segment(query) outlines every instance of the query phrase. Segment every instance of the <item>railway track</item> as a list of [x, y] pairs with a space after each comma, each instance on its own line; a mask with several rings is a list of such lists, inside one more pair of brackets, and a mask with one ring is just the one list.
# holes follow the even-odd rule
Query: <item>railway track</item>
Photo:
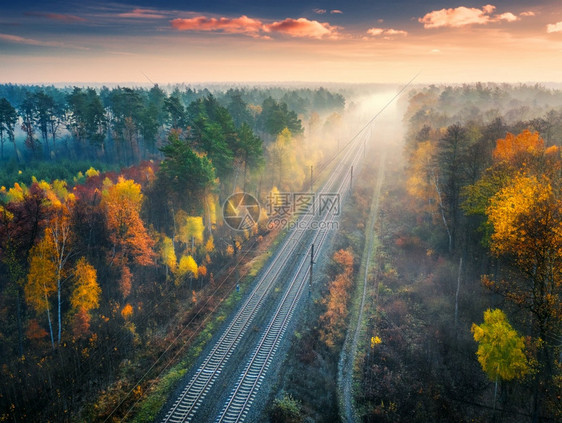
[[[195, 421], [195, 415], [259, 312], [261, 307], [281, 273], [292, 267], [294, 271], [280, 303], [253, 353], [246, 369], [239, 380], [217, 421], [242, 421], [247, 413], [289, 323], [306, 284], [306, 279], [309, 269], [304, 265], [307, 257], [303, 256], [295, 263], [296, 251], [306, 248], [315, 243], [319, 246], [323, 245], [327, 237], [327, 230], [292, 230], [259, 277], [253, 289], [196, 371], [161, 421], [174, 423]], [[350, 181], [349, 167], [357, 164], [360, 156], [360, 143], [354, 142], [344, 155], [319, 193], [336, 192], [343, 194]], [[313, 214], [307, 214], [299, 220], [301, 227], [307, 227], [314, 219]], [[323, 222], [332, 218], [333, 208], [322, 216]]]
[[[228, 423], [241, 422], [247, 417], [248, 413], [281, 341], [289, 325], [291, 319], [305, 290], [310, 270], [306, 263], [306, 256], [299, 263], [296, 271], [280, 303], [261, 337], [236, 385], [216, 421]], [[312, 242], [320, 252], [327, 239], [328, 232], [324, 230], [316, 232]], [[350, 182], [351, 176], [348, 172], [341, 182], [338, 192], [342, 194]], [[325, 221], [333, 218], [331, 210], [324, 218]], [[359, 158], [358, 151], [352, 163], [357, 164]]]

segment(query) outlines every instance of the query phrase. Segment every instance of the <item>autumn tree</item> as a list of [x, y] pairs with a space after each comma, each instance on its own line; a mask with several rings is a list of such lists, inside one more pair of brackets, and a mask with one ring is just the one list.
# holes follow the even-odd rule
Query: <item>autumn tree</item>
[[143, 197], [140, 185], [133, 180], [124, 178], [120, 176], [115, 184], [108, 179], [104, 180], [104, 187], [102, 194], [101, 206], [105, 214], [106, 226], [109, 233], [109, 240], [113, 246], [108, 255], [110, 265], [115, 264], [121, 269], [120, 290], [125, 299], [131, 290], [131, 273], [129, 268], [130, 264], [148, 265], [153, 263], [154, 253], [152, 249], [154, 243], [148, 233], [140, 216]]
[[189, 278], [190, 282], [192, 278], [198, 279], [198, 268], [197, 264], [191, 255], [183, 255], [180, 260], [177, 267], [175, 277], [176, 275], [176, 285], [180, 285], [184, 283], [185, 280]]
[[177, 259], [172, 239], [168, 237], [164, 236], [161, 242], [160, 251], [160, 255], [161, 259], [165, 266], [166, 270], [166, 275], [168, 278], [168, 273], [170, 270], [173, 274], [175, 272], [177, 264]]
[[16, 316], [20, 355], [23, 355], [23, 319], [24, 282], [27, 278], [30, 251], [41, 239], [46, 223], [51, 213], [51, 209], [46, 198], [44, 190], [40, 188], [38, 184], [34, 183], [28, 188], [22, 184], [15, 183], [12, 189], [0, 191], [0, 199], [5, 205], [0, 208], [0, 259], [7, 272], [5, 280], [7, 285], [6, 292], [10, 292], [10, 296], [13, 296], [13, 312]]
[[37, 182], [34, 178], [34, 183], [44, 190], [46, 200], [51, 206], [51, 216], [47, 221], [44, 236], [48, 241], [48, 248], [46, 252], [48, 259], [55, 265], [55, 274], [54, 276], [57, 288], [57, 312], [58, 322], [57, 341], [60, 345], [62, 334], [62, 294], [63, 284], [68, 276], [68, 265], [70, 258], [74, 255], [73, 244], [73, 236], [71, 220], [72, 209], [74, 205], [75, 199], [74, 194], [68, 192], [65, 182], [56, 180], [51, 184], [44, 181]]
[[152, 264], [153, 254], [152, 249], [153, 241], [148, 234], [140, 215], [143, 198], [140, 185], [132, 180], [119, 177], [115, 184], [107, 178], [104, 182], [101, 205], [105, 213], [107, 228], [110, 234], [109, 238], [113, 245], [110, 260], [123, 264], [132, 262], [142, 265]]
[[323, 324], [320, 334], [320, 338], [328, 347], [332, 348], [342, 339], [345, 334], [345, 319], [348, 313], [348, 304], [350, 296], [349, 288], [351, 287], [353, 280], [353, 256], [351, 252], [347, 250], [340, 250], [334, 253], [333, 259], [337, 267], [338, 272], [335, 278], [330, 284], [329, 291], [329, 295], [326, 299], [326, 311], [321, 315], [320, 320]]
[[57, 271], [55, 263], [53, 262], [51, 254], [53, 250], [52, 239], [45, 237], [31, 249], [30, 256], [29, 270], [24, 288], [25, 299], [27, 304], [32, 307], [37, 314], [46, 313], [47, 317], [52, 348], [55, 349], [55, 341], [51, 313], [50, 297], [57, 291], [56, 276]]
[[175, 241], [181, 242], [191, 250], [192, 254], [194, 253], [194, 248], [195, 244], [199, 245], [203, 243], [204, 229], [203, 218], [199, 216], [190, 216], [181, 210], [176, 213], [175, 219], [177, 231], [175, 237]]
[[494, 397], [494, 409], [496, 404], [497, 385], [498, 379], [508, 381], [516, 378], [518, 379], [522, 378], [530, 372], [530, 367], [526, 356], [524, 352], [525, 348], [524, 338], [518, 334], [516, 330], [512, 328], [502, 310], [498, 309], [490, 310], [489, 308], [484, 314], [484, 322], [480, 325], [472, 324], [471, 331], [478, 346], [477, 354], [478, 360], [489, 379], [495, 382]]
[[533, 338], [538, 342], [537, 357], [540, 367], [536, 376], [534, 402], [534, 415], [538, 417], [540, 410], [541, 386], [552, 380], [554, 348], [561, 329], [562, 313], [561, 299], [562, 279], [562, 250], [562, 188], [560, 184], [562, 167], [560, 152], [557, 147], [544, 148], [544, 143], [538, 134], [524, 131], [518, 135], [507, 134], [506, 138], [499, 139], [493, 154], [494, 162], [492, 166], [474, 186], [470, 187], [470, 205], [473, 212], [484, 212], [490, 231], [489, 242], [491, 253], [508, 265], [504, 272], [509, 276], [496, 280], [488, 275], [482, 278], [484, 285], [531, 313]]
[[503, 380], [510, 380], [524, 377], [530, 370], [527, 358], [524, 352], [525, 347], [524, 338], [518, 334], [516, 330], [510, 325], [504, 312], [499, 309], [488, 309], [484, 314], [484, 321], [481, 325], [473, 324], [471, 328], [475, 341], [479, 343], [477, 354], [479, 362], [491, 381], [499, 378]]
[[73, 272], [73, 276], [74, 284], [70, 298], [70, 302], [72, 310], [75, 314], [73, 320], [73, 332], [74, 336], [79, 337], [88, 334], [90, 325], [90, 310], [95, 309], [99, 307], [99, 301], [101, 290], [97, 282], [97, 273], [94, 267], [89, 264], [83, 256], [78, 261], [75, 266]]

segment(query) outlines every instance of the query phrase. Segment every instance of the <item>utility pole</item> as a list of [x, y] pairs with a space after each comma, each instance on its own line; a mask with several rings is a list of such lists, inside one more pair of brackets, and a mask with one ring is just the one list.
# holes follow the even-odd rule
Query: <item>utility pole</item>
[[313, 165], [311, 165], [310, 168], [310, 191], [312, 194], [313, 190]]
[[351, 175], [350, 182], [350, 191], [352, 190], [353, 186], [353, 166], [351, 166], [351, 173], [350, 177]]
[[312, 283], [313, 278], [313, 274], [314, 254], [314, 244], [311, 245], [310, 259], [310, 263], [309, 282], [309, 296], [311, 295]]

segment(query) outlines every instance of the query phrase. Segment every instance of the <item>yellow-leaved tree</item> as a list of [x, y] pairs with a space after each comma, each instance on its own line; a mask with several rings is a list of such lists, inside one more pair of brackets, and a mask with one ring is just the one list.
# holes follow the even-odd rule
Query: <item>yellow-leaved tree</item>
[[73, 322], [73, 335], [78, 338], [84, 336], [89, 333], [91, 315], [89, 314], [90, 310], [98, 308], [101, 289], [97, 282], [97, 273], [94, 267], [89, 264], [83, 256], [78, 261], [75, 266], [73, 274], [74, 284], [70, 299], [71, 306], [74, 313]]
[[56, 268], [54, 263], [50, 258], [50, 251], [52, 251], [52, 243], [48, 237], [45, 237], [31, 249], [29, 259], [29, 270], [24, 288], [24, 294], [26, 303], [33, 308], [37, 314], [46, 313], [48, 322], [51, 345], [54, 350], [55, 344], [52, 323], [50, 297], [57, 291], [56, 276]]
[[507, 134], [506, 139], [499, 139], [493, 154], [494, 162], [478, 182], [467, 189], [468, 199], [464, 209], [471, 214], [483, 214], [486, 219], [489, 246], [493, 255], [501, 259], [503, 278], [498, 280], [486, 275], [481, 278], [484, 285], [529, 312], [529, 320], [532, 326], [533, 340], [536, 350], [533, 355], [538, 364], [534, 385], [533, 416], [537, 419], [541, 413], [541, 387], [556, 384], [552, 369], [555, 365], [556, 343], [560, 333], [562, 320], [562, 180], [562, 161], [559, 147], [545, 148], [544, 142], [536, 132], [524, 131], [518, 135]]
[[183, 243], [190, 249], [192, 249], [192, 244], [197, 245], [203, 243], [204, 225], [202, 216], [190, 216], [181, 210], [176, 213], [175, 220], [177, 231], [175, 238], [175, 240]]
[[525, 348], [524, 338], [518, 334], [516, 330], [510, 325], [504, 312], [499, 309], [488, 309], [484, 314], [484, 321], [481, 325], [473, 324], [471, 328], [475, 341], [479, 343], [477, 352], [478, 360], [485, 372], [491, 380], [495, 380], [500, 379], [509, 381], [515, 378], [521, 378], [528, 374], [530, 370], [529, 364], [526, 356], [524, 352]]
[[198, 275], [198, 266], [196, 262], [191, 255], [185, 255], [181, 257], [181, 258], [177, 267], [176, 274], [176, 284], [179, 285], [183, 283], [185, 279], [189, 278], [193, 278], [197, 279]]
[[526, 356], [524, 352], [525, 348], [524, 338], [518, 334], [516, 330], [511, 326], [502, 310], [498, 309], [491, 310], [489, 308], [484, 314], [484, 322], [480, 325], [473, 324], [471, 328], [475, 341], [479, 343], [477, 353], [478, 360], [489, 379], [495, 382], [493, 405], [494, 409], [496, 402], [498, 379], [507, 381], [522, 378], [530, 372], [530, 367]]
[[176, 271], [177, 259], [172, 239], [166, 236], [164, 236], [161, 243], [160, 249], [160, 253], [161, 259], [165, 266], [166, 270], [166, 277], [169, 271], [173, 273]]

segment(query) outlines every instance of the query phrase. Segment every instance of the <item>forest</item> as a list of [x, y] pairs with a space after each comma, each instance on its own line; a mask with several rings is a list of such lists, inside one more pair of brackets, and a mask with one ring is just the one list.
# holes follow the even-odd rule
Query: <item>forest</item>
[[[266, 248], [274, 237], [264, 224], [247, 231], [234, 233], [223, 225], [220, 209], [226, 197], [236, 191], [252, 192], [264, 203], [269, 193], [302, 189], [310, 166], [320, 164], [325, 155], [336, 148], [338, 134], [343, 131], [344, 95], [324, 89], [240, 88], [217, 91], [181, 87], [107, 88], [1, 85], [0, 90], [0, 275], [0, 355], [1, 359], [0, 420], [31, 421], [122, 421], [150, 386], [155, 386], [163, 372], [185, 355], [184, 347], [203, 329], [197, 324], [219, 306], [237, 282], [228, 276], [243, 265], [249, 249]], [[164, 398], [148, 412], [152, 419], [163, 403]], [[197, 347], [189, 344], [192, 355]], [[144, 373], [152, 364], [150, 376]]]
[[396, 163], [387, 181], [385, 201], [376, 226], [381, 245], [371, 279], [373, 300], [358, 378], [362, 379], [356, 402], [364, 421], [559, 421], [561, 417], [561, 263], [562, 195], [561, 178], [562, 112], [560, 92], [539, 86], [484, 84], [449, 86], [432, 86], [413, 89], [403, 101], [406, 136], [404, 144], [405, 164]]
[[[229, 194], [240, 191], [254, 194], [263, 204], [273, 193], [309, 190], [312, 165], [315, 185], [331, 170], [329, 165], [361, 121], [358, 105], [382, 87], [337, 87], [321, 88], [260, 86], [252, 87], [80, 87], [28, 86], [0, 84], [0, 322], [0, 421], [153, 421], [190, 366], [238, 302], [283, 235], [262, 222], [252, 230], [234, 233], [222, 221], [221, 208]], [[332, 422], [343, 418], [337, 371], [357, 306], [364, 277], [367, 295], [354, 367], [353, 403], [357, 421], [553, 422], [562, 420], [562, 303], [562, 91], [538, 85], [478, 84], [414, 86], [398, 99], [401, 126], [381, 132], [374, 121], [371, 143], [326, 263], [312, 294], [313, 299], [297, 329], [263, 417], [273, 422]], [[385, 174], [380, 194], [372, 190], [378, 174]], [[372, 267], [363, 268], [367, 255], [371, 255]], [[366, 248], [372, 237], [375, 248]]]

